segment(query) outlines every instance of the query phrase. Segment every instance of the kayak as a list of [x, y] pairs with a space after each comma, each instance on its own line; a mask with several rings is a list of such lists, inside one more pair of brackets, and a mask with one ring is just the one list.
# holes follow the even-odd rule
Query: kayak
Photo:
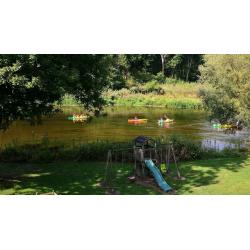
[[158, 123], [170, 123], [175, 121], [172, 119], [167, 119], [165, 120], [158, 120]]
[[87, 120], [88, 117], [86, 116], [76, 117], [78, 116], [70, 116], [69, 115], [68, 120], [77, 121], [83, 121]]
[[221, 128], [237, 128], [237, 126], [235, 125], [224, 124], [226, 125], [221, 125]]
[[128, 119], [128, 123], [132, 124], [145, 123], [149, 120], [147, 119]]
[[236, 125], [226, 124], [213, 124], [213, 127], [216, 128], [237, 128], [237, 126]]

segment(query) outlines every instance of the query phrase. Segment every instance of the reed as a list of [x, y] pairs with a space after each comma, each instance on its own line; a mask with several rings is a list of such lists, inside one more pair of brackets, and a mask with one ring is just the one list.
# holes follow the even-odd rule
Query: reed
[[[105, 161], [109, 149], [126, 149], [130, 148], [130, 156], [126, 157], [129, 162], [132, 158], [131, 154], [133, 146], [133, 141], [123, 142], [98, 141], [86, 143], [87, 142], [74, 141], [66, 144], [62, 142], [51, 142], [48, 138], [44, 138], [41, 142], [37, 143], [20, 145], [16, 143], [11, 143], [0, 150], [0, 162], [31, 162], [44, 163], [60, 161]], [[214, 149], [206, 149], [198, 142], [194, 142], [189, 139], [179, 136], [174, 135], [168, 138], [167, 137], [155, 138], [158, 142], [163, 144], [171, 142], [173, 143], [176, 153], [180, 161], [187, 160], [203, 159], [233, 156], [241, 156], [243, 149], [226, 149], [219, 152]]]
[[103, 95], [107, 102], [112, 105], [133, 106], [155, 106], [171, 108], [178, 109], [203, 109], [202, 102], [199, 96], [200, 89], [207, 89], [211, 87], [205, 84], [195, 83], [186, 83], [182, 82], [174, 83], [160, 84], [154, 81], [152, 81], [147, 83], [139, 85], [137, 84], [132, 85], [128, 88], [124, 88], [120, 90], [113, 90], [109, 89]]

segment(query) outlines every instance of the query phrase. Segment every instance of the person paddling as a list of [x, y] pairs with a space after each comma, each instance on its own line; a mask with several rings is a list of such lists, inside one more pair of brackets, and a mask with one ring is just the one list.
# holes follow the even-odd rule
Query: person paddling
[[164, 118], [162, 116], [159, 120], [160, 123], [163, 123], [164, 122]]
[[164, 114], [163, 119], [165, 120], [169, 120], [169, 119], [166, 114]]

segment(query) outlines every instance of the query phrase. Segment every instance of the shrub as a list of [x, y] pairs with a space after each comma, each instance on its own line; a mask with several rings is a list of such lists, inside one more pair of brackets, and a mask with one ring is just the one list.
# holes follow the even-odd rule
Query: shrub
[[164, 84], [166, 82], [166, 78], [164, 74], [162, 72], [158, 72], [160, 73], [157, 73], [156, 77], [155, 75], [154, 78], [158, 83]]
[[134, 86], [130, 88], [130, 92], [133, 93], [142, 93], [144, 91], [143, 86], [139, 85], [135, 86]]
[[[12, 144], [1, 150], [0, 151], [0, 161], [5, 162], [39, 162], [70, 161], [106, 161], [108, 149], [125, 149], [130, 148], [129, 154], [126, 157], [126, 161], [133, 162], [133, 140], [125, 142], [119, 142], [99, 141], [87, 143], [78, 143], [78, 145], [72, 142], [71, 146], [59, 142], [55, 145], [48, 141], [37, 144], [27, 144], [20, 146]], [[219, 157], [225, 157], [238, 156], [247, 152], [237, 149], [226, 149], [220, 152], [213, 149], [204, 149], [199, 142], [194, 142], [189, 139], [176, 135], [174, 135], [169, 138], [156, 138], [156, 142], [164, 144], [171, 142], [173, 143], [175, 154], [179, 161], [214, 158]], [[121, 157], [120, 153], [117, 158]]]
[[134, 77], [137, 82], [140, 83], [144, 83], [150, 81], [154, 79], [154, 75], [150, 74], [152, 73], [144, 72], [137, 72]]
[[146, 93], [150, 93], [161, 94], [163, 95], [165, 92], [163, 88], [161, 87], [159, 83], [158, 83], [154, 80], [149, 82], [148, 82], [144, 85], [144, 89]]
[[177, 135], [174, 135], [170, 137], [169, 141], [172, 142], [174, 147], [175, 153], [180, 160], [187, 160], [200, 159], [202, 155], [203, 154], [201, 154], [203, 150], [201, 146], [201, 143], [195, 143], [192, 141], [183, 137], [181, 137]]

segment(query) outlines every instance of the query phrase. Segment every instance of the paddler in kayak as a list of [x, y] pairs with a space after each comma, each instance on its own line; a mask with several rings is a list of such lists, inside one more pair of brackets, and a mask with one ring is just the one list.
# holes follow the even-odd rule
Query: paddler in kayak
[[160, 123], [164, 123], [164, 122], [169, 120], [169, 119], [165, 113], [158, 121]]
[[73, 113], [72, 118], [73, 123], [77, 122], [76, 121], [76, 115], [77, 114]]
[[166, 121], [166, 123], [169, 122], [173, 122], [174, 120], [169, 118], [166, 113], [163, 117], [165, 123]]
[[169, 120], [168, 116], [165, 114], [164, 113], [163, 119], [164, 121]]
[[162, 117], [158, 120], [159, 123], [163, 123], [165, 119]]
[[160, 124], [166, 123], [173, 122], [173, 119], [169, 119], [165, 113], [163, 116], [164, 117], [161, 117], [158, 121], [159, 125]]

